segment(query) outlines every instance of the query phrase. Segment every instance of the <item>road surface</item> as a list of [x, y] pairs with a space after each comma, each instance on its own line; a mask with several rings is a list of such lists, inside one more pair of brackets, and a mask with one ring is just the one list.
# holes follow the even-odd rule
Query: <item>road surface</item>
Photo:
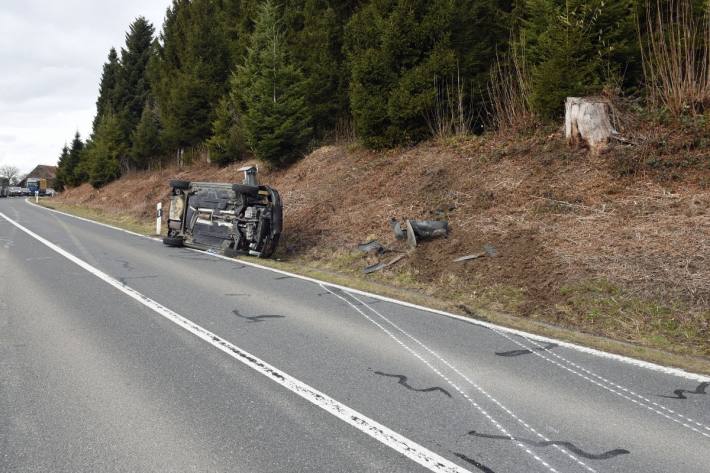
[[710, 387], [704, 377], [640, 365], [474, 323], [191, 250], [165, 247], [159, 242], [40, 208], [18, 199], [0, 199], [0, 472], [455, 472], [710, 472]]

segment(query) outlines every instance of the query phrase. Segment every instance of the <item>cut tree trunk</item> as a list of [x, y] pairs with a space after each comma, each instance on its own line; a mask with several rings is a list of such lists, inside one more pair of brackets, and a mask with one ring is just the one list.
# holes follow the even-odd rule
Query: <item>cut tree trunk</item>
[[611, 124], [610, 113], [611, 108], [608, 101], [597, 98], [588, 98], [568, 97], [566, 101], [565, 126], [565, 134], [569, 144], [577, 146], [587, 146], [593, 153], [597, 153], [605, 149], [611, 138], [616, 132]]

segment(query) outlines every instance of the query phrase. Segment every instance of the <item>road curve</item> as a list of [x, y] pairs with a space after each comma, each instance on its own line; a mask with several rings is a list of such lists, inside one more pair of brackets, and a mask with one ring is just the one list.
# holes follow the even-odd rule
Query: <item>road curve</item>
[[158, 242], [37, 207], [18, 199], [0, 199], [0, 472], [183, 472], [356, 472], [464, 471], [477, 472], [710, 472], [710, 387], [708, 380], [667, 373], [478, 325], [185, 249], [166, 248]]

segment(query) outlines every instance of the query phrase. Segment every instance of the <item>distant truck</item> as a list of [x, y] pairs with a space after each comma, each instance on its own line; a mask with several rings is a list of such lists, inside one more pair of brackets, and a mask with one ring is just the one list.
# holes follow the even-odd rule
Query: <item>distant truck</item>
[[4, 177], [0, 177], [0, 197], [8, 197], [9, 195], [9, 179]]
[[39, 195], [43, 196], [46, 194], [47, 184], [47, 180], [43, 178], [28, 178], [26, 184], [31, 196], [32, 196], [39, 192]]

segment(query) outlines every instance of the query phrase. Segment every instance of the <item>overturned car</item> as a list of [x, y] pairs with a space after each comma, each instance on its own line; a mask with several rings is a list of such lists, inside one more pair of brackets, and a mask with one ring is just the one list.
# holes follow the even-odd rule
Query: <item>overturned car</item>
[[168, 233], [162, 242], [169, 246], [186, 246], [203, 250], [213, 250], [220, 251], [226, 256], [234, 256], [238, 254], [247, 254], [263, 258], [269, 258], [276, 249], [282, 228], [282, 203], [278, 192], [269, 186], [259, 185], [256, 178], [257, 170], [254, 166], [240, 169], [245, 175], [243, 183], [236, 184], [174, 180], [170, 181], [171, 191], [171, 198], [168, 222]]

